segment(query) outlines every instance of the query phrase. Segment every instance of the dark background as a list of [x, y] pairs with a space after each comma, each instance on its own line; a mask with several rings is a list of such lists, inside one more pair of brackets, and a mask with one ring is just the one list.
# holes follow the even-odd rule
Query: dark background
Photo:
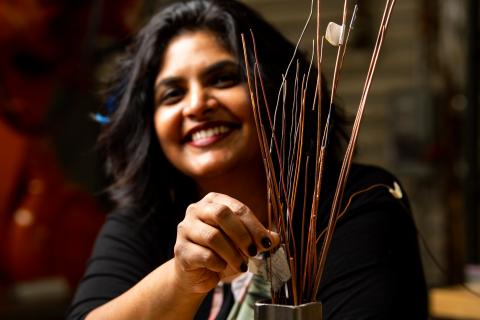
[[[104, 175], [102, 157], [94, 147], [100, 125], [91, 116], [102, 109], [100, 82], [110, 72], [112, 59], [129, 43], [132, 35], [157, 5], [158, 1], [112, 0], [67, 1], [53, 0], [0, 0], [0, 319], [60, 319], [82, 272], [96, 233], [111, 205], [103, 192], [108, 180]], [[418, 227], [428, 246], [421, 245], [429, 287], [436, 287], [480, 279], [480, 262], [478, 160], [479, 57], [477, 44], [479, 40], [478, 5], [476, 0], [404, 0], [397, 3], [369, 98], [359, 141], [357, 160], [386, 167], [399, 177], [410, 197]], [[363, 0], [360, 4], [359, 15], [347, 55], [339, 91], [339, 101], [350, 116], [355, 113], [384, 5], [383, 1]], [[309, 11], [310, 1], [286, 0], [247, 0], [248, 4], [256, 8], [293, 41], [297, 40]], [[322, 0], [322, 22], [340, 22], [342, 5], [336, 0]], [[325, 66], [327, 80], [331, 76], [335, 55], [334, 48], [325, 48]], [[308, 52], [314, 35], [314, 28], [309, 28], [301, 43]]]

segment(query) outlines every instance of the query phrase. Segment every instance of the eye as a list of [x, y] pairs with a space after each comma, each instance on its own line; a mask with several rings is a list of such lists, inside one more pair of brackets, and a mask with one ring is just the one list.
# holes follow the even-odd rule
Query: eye
[[168, 88], [164, 90], [163, 91], [160, 96], [159, 101], [158, 100], [159, 105], [171, 105], [176, 103], [181, 100], [184, 94], [184, 90], [180, 88], [175, 87], [173, 88]]
[[236, 72], [227, 72], [225, 73], [220, 73], [212, 77], [211, 81], [211, 85], [217, 88], [226, 88], [234, 86], [240, 83], [240, 75]]

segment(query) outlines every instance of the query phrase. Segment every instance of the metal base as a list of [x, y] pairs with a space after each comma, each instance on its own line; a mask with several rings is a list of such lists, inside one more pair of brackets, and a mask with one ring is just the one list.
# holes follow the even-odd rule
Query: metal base
[[314, 319], [319, 320], [323, 319], [322, 312], [322, 304], [319, 302], [313, 302], [300, 305], [296, 306], [286, 305], [271, 304], [264, 301], [256, 302], [254, 312], [255, 316], [254, 320], [299, 320]]

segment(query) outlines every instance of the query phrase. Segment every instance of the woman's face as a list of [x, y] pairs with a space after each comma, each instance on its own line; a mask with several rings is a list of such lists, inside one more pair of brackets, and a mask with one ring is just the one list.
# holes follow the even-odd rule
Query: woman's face
[[160, 69], [155, 82], [155, 96], [156, 110], [154, 114], [155, 129], [163, 152], [172, 164], [183, 173], [198, 182], [205, 178], [216, 178], [235, 170], [245, 170], [245, 175], [252, 161], [261, 161], [259, 145], [248, 93], [244, 82], [242, 82], [239, 65], [234, 56], [220, 44], [213, 33], [206, 31], [193, 31], [180, 34], [172, 39], [166, 48]]

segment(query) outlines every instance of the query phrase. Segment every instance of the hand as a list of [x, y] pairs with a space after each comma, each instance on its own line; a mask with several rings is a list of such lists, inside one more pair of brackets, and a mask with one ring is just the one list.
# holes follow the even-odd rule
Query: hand
[[254, 256], [259, 252], [265, 251], [279, 244], [279, 237], [277, 233], [267, 230], [248, 207], [239, 201], [226, 195], [217, 193], [210, 193], [198, 202], [190, 205], [187, 209], [184, 220], [178, 226], [176, 243], [174, 248], [175, 258], [175, 268], [177, 272], [177, 279], [182, 285], [183, 290], [199, 293], [205, 293], [214, 288], [221, 279], [247, 270], [247, 256]]

